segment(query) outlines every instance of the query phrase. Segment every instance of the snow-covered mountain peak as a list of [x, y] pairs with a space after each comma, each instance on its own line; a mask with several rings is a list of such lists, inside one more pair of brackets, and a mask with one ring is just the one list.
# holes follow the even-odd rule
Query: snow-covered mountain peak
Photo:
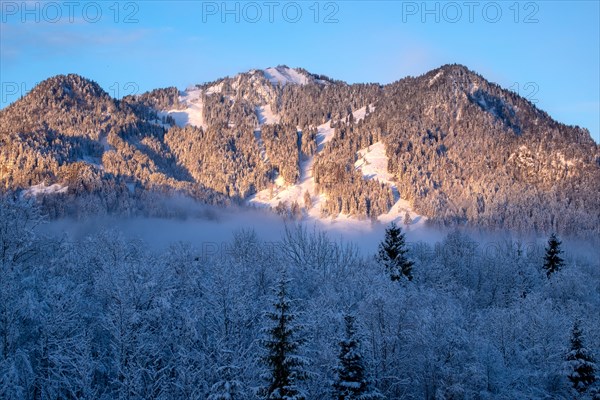
[[309, 79], [306, 74], [296, 69], [290, 68], [286, 66], [277, 66], [268, 68], [262, 71], [266, 79], [268, 79], [271, 83], [276, 85], [279, 84], [283, 85], [290, 84], [294, 84], [305, 85], [309, 83]]

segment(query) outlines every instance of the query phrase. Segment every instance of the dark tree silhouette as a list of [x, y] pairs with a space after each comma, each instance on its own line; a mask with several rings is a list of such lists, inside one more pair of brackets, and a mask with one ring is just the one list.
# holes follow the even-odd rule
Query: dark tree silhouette
[[392, 281], [399, 281], [404, 275], [409, 281], [413, 279], [412, 272], [412, 267], [414, 263], [407, 257], [408, 250], [406, 247], [405, 236], [402, 232], [402, 229], [392, 222], [390, 226], [386, 229], [384, 241], [380, 243], [377, 259], [386, 269], [389, 274]]
[[583, 341], [582, 332], [579, 326], [579, 322], [577, 320], [573, 327], [571, 338], [571, 343], [570, 350], [567, 354], [566, 358], [569, 369], [569, 373], [568, 378], [574, 389], [580, 393], [586, 392], [591, 385], [596, 381], [596, 368], [592, 354], [585, 348]]
[[265, 329], [266, 337], [263, 343], [267, 353], [262, 362], [268, 367], [267, 384], [260, 392], [263, 398], [271, 400], [279, 399], [294, 400], [302, 400], [306, 398], [297, 383], [307, 378], [304, 369], [306, 362], [298, 353], [300, 348], [305, 341], [297, 336], [302, 327], [294, 323], [296, 316], [291, 309], [291, 302], [288, 296], [287, 288], [290, 282], [283, 276], [277, 284], [274, 311], [270, 311], [266, 315], [271, 322], [271, 326]]
[[338, 360], [338, 365], [336, 369], [336, 379], [333, 385], [333, 398], [339, 400], [374, 400], [384, 398], [376, 391], [370, 390], [360, 346], [360, 344], [355, 327], [355, 318], [350, 315], [344, 315], [345, 329], [345, 338], [339, 343], [340, 349]]
[[564, 265], [564, 261], [559, 255], [563, 252], [560, 248], [561, 242], [553, 232], [550, 237], [548, 241], [548, 247], [546, 247], [546, 253], [544, 257], [544, 268], [548, 277], [549, 278], [554, 273], [560, 270]]

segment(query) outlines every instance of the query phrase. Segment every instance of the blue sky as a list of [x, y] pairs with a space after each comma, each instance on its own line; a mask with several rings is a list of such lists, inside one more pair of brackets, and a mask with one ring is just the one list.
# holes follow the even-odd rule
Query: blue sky
[[42, 80], [60, 73], [77, 73], [95, 80], [114, 97], [169, 86], [185, 87], [255, 68], [264, 68], [281, 64], [302, 68], [349, 82], [391, 82], [408, 75], [419, 75], [446, 63], [461, 63], [504, 87], [510, 88], [533, 101], [558, 121], [588, 128], [596, 141], [600, 143], [600, 1], [463, 1], [449, 2], [395, 1], [258, 1], [254, 2], [190, 1], [53, 2], [0, 0], [0, 107], [5, 107]]

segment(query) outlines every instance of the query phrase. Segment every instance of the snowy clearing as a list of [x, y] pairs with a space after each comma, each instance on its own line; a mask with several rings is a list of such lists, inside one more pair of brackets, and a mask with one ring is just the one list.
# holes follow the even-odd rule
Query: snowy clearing
[[29, 189], [25, 190], [25, 196], [35, 196], [47, 194], [53, 194], [66, 193], [69, 187], [57, 184], [53, 184], [48, 186], [43, 183], [37, 185], [31, 186]]
[[259, 124], [261, 126], [264, 124], [277, 124], [280, 120], [280, 116], [272, 111], [271, 106], [267, 104], [267, 105], [260, 106], [256, 108], [256, 113]]
[[422, 226], [425, 222], [426, 218], [414, 212], [408, 201], [401, 199], [393, 175], [387, 170], [388, 158], [385, 151], [385, 145], [381, 142], [377, 142], [367, 148], [363, 149], [358, 152], [359, 159], [355, 163], [355, 168], [360, 170], [367, 179], [374, 179], [391, 187], [394, 197], [395, 202], [389, 212], [380, 216], [379, 221], [387, 223], [394, 222], [402, 224], [404, 219], [405, 213], [408, 212], [412, 220], [411, 226]]
[[177, 126], [184, 127], [187, 125], [191, 125], [205, 129], [206, 129], [206, 125], [204, 121], [203, 112], [202, 90], [195, 87], [186, 90], [183, 95], [179, 97], [179, 101], [187, 107], [182, 110], [172, 109], [174, 110], [163, 111], [157, 112], [160, 117], [168, 115], [174, 119]]
[[279, 66], [274, 68], [273, 67], [263, 70], [263, 73], [268, 80], [273, 84], [277, 85], [278, 84], [284, 85], [289, 83], [292, 84], [297, 84], [304, 85], [308, 84], [308, 77], [294, 69], [286, 67]]
[[430, 79], [429, 84], [430, 88], [443, 74], [443, 71], [439, 71], [434, 77]]

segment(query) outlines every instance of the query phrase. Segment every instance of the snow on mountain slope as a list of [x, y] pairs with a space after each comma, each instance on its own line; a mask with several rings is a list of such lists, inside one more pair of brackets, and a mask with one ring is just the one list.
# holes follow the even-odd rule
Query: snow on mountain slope
[[[323, 194], [315, 196], [315, 184], [312, 172], [312, 168], [314, 163], [314, 156], [308, 159], [300, 161], [300, 175], [298, 183], [293, 185], [288, 185], [281, 179], [277, 179], [271, 189], [266, 189], [256, 194], [249, 199], [249, 204], [261, 207], [275, 208], [280, 203], [291, 205], [295, 201], [301, 206], [305, 207], [303, 194], [308, 191], [312, 199], [312, 206], [307, 211], [308, 217], [316, 219], [320, 219], [320, 207], [321, 203], [325, 198]], [[319, 132], [330, 130], [333, 131], [329, 126], [329, 122], [318, 127]]]
[[68, 189], [68, 186], [58, 185], [60, 184], [55, 184], [47, 186], [43, 183], [36, 185], [32, 186], [24, 192], [24, 196], [36, 196], [44, 194], [51, 194], [66, 193]]
[[[353, 112], [353, 117], [357, 123], [366, 117], [367, 113], [367, 107], [365, 106]], [[375, 106], [371, 104], [369, 106], [369, 114], [373, 112], [375, 110]]]
[[280, 120], [280, 116], [272, 111], [271, 106], [267, 104], [267, 105], [260, 106], [256, 108], [256, 113], [259, 125], [268, 124], [277, 124]]
[[284, 85], [289, 83], [294, 84], [298, 84], [303, 85], [308, 84], [309, 81], [307, 76], [294, 69], [287, 67], [279, 66], [274, 68], [273, 67], [263, 70], [264, 75], [271, 83], [276, 85], [279, 84]]
[[377, 142], [367, 148], [363, 149], [358, 152], [359, 159], [355, 163], [355, 168], [360, 170], [367, 179], [373, 179], [390, 186], [394, 195], [395, 202], [389, 212], [378, 217], [379, 221], [389, 223], [393, 221], [399, 224], [403, 223], [405, 213], [408, 212], [412, 220], [412, 225], [422, 225], [426, 219], [413, 211], [410, 205], [407, 201], [400, 198], [399, 193], [392, 174], [388, 172], [387, 166], [388, 164], [388, 158], [385, 151], [385, 145], [381, 142]]
[[[317, 140], [317, 151], [321, 151], [326, 143], [330, 142], [334, 136], [335, 129], [330, 127], [330, 121], [318, 127]], [[365, 106], [353, 112], [353, 117], [356, 122], [358, 122], [363, 119], [364, 119], [367, 114], [366, 109], [367, 107]], [[374, 109], [374, 105], [369, 106], [371, 113]]]
[[[305, 218], [314, 219], [321, 219], [321, 204], [327, 199], [325, 194], [315, 195], [315, 184], [312, 170], [314, 162], [314, 157], [300, 161], [300, 177], [298, 183], [292, 185], [288, 185], [280, 179], [276, 180], [273, 186], [254, 195], [247, 201], [251, 206], [275, 208], [281, 203], [289, 206], [295, 202], [302, 207], [306, 207], [304, 200], [304, 194], [308, 191], [311, 196], [311, 207], [306, 210]], [[359, 159], [354, 166], [361, 170], [366, 179], [375, 179], [390, 186], [394, 194], [395, 202], [389, 212], [378, 217], [379, 221], [386, 224], [393, 221], [399, 224], [403, 223], [405, 213], [408, 212], [414, 222], [410, 226], [422, 226], [425, 221], [423, 217], [414, 212], [407, 201], [401, 199], [392, 176], [387, 170], [388, 159], [385, 152], [384, 143], [378, 142], [368, 148], [358, 151]], [[321, 151], [327, 143], [333, 139], [335, 130], [329, 121], [317, 127], [317, 153]], [[339, 215], [334, 218], [328, 218], [321, 221], [331, 224], [355, 225], [362, 228], [372, 222], [365, 220], [359, 220], [347, 215]], [[366, 116], [366, 106], [353, 112], [353, 117], [357, 122]], [[373, 111], [373, 106], [368, 107]]]
[[329, 121], [319, 126], [318, 125], [317, 138], [317, 152], [322, 151], [326, 143], [330, 142], [334, 137], [335, 129], [330, 126], [330, 121]]
[[[320, 207], [321, 203], [324, 199], [324, 195], [315, 196], [315, 185], [312, 170], [314, 162], [314, 157], [311, 157], [306, 160], [300, 160], [300, 175], [299, 182], [294, 185], [288, 185], [280, 180], [276, 181], [272, 189], [267, 189], [260, 192], [250, 198], [249, 203], [254, 205], [275, 208], [280, 202], [290, 204], [296, 201], [299, 205], [304, 206], [304, 194], [307, 190], [312, 197], [312, 206], [308, 211], [308, 216], [316, 218], [320, 218]], [[317, 127], [317, 153], [323, 150], [326, 143], [333, 139], [335, 129], [330, 126], [331, 122], [329, 121]], [[360, 116], [362, 109], [362, 118], [364, 118], [365, 107], [353, 113], [354, 118]]]
[[210, 87], [206, 90], [206, 94], [208, 94], [221, 93], [223, 89], [223, 82], [219, 83]]
[[361, 169], [364, 176], [369, 179], [375, 179], [381, 182], [389, 185], [393, 185], [393, 175], [387, 171], [388, 158], [385, 152], [385, 145], [381, 142], [377, 142], [367, 148], [360, 150], [358, 154], [360, 158], [356, 161], [355, 166], [357, 169]]
[[[220, 82], [209, 87], [204, 91], [197, 86], [189, 88], [179, 97], [179, 102], [186, 107], [182, 109], [163, 110], [158, 112], [159, 117], [169, 115], [174, 119], [176, 124], [180, 127], [191, 125], [206, 129], [206, 124], [204, 120], [202, 94], [209, 95], [223, 93], [224, 82]], [[260, 71], [250, 70], [251, 77], [254, 73], [262, 73], [273, 85], [297, 84], [304, 85], [309, 82], [308, 76], [294, 69], [282, 66], [277, 66]], [[257, 107], [256, 112], [259, 121], [259, 125], [265, 124], [273, 124], [279, 122], [280, 118], [277, 114], [272, 111], [269, 104], [265, 104]], [[263, 95], [268, 102], [270, 88], [265, 85], [262, 87], [254, 87], [257, 93]], [[242, 75], [240, 73], [230, 86], [235, 90], [239, 87]]]
[[187, 107], [182, 110], [175, 109], [166, 111], [162, 111], [157, 114], [161, 117], [167, 115], [171, 116], [179, 127], [183, 127], [187, 125], [191, 125], [206, 129], [206, 125], [204, 121], [203, 111], [202, 90], [196, 87], [194, 87], [186, 90], [183, 95], [179, 97], [179, 101]]
[[443, 74], [443, 71], [439, 71], [434, 77], [430, 79], [429, 84], [430, 88]]

